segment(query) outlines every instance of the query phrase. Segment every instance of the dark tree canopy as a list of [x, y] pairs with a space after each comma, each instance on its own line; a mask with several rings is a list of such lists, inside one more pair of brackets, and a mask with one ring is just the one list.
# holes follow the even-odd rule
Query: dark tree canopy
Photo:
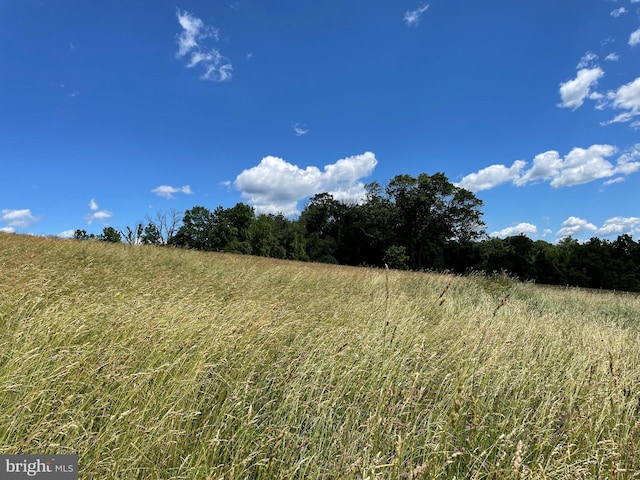
[[621, 235], [614, 241], [593, 238], [583, 244], [568, 236], [554, 244], [520, 235], [503, 238], [486, 237], [481, 209], [484, 204], [473, 193], [453, 185], [442, 172], [431, 175], [422, 173], [416, 177], [397, 174], [384, 188], [375, 182], [366, 185], [364, 198], [359, 203], [345, 203], [324, 192], [310, 198], [297, 220], [271, 214], [256, 215], [252, 207], [241, 202], [230, 208], [216, 207], [213, 211], [203, 206], [196, 206], [180, 215], [175, 211], [149, 218], [146, 225], [140, 223], [122, 233], [106, 226], [100, 236], [89, 234], [84, 230], [76, 230], [73, 237], [80, 240], [95, 239], [110, 242], [126, 242], [130, 244], [168, 245], [208, 251], [220, 251], [294, 260], [372, 266], [419, 270], [444, 270], [461, 274], [480, 271], [488, 274], [506, 272], [521, 279], [543, 283], [640, 292], [640, 244], [628, 235]]

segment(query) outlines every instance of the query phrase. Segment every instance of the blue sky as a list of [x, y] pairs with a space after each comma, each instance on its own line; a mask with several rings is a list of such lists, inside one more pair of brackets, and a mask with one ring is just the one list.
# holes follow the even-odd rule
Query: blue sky
[[123, 229], [159, 212], [183, 211], [196, 205], [230, 207], [242, 200], [262, 212], [298, 213], [309, 196], [326, 190], [342, 200], [358, 201], [368, 181], [384, 183], [396, 175], [444, 172], [451, 181], [472, 191], [484, 201], [483, 211], [488, 233], [501, 236], [520, 233], [553, 242], [569, 234], [584, 241], [593, 236], [612, 239], [625, 232], [640, 238], [640, 0], [553, 0], [494, 2], [435, 0], [429, 2], [368, 0], [323, 1], [259, 0], [195, 1], [0, 0], [0, 231], [67, 236], [77, 228], [100, 234], [105, 225]]

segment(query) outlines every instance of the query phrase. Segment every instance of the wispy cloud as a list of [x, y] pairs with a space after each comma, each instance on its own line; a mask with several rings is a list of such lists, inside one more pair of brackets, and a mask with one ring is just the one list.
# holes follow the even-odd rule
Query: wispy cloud
[[189, 185], [187, 185], [180, 187], [175, 187], [167, 185], [160, 185], [150, 191], [161, 197], [169, 199], [174, 199], [176, 193], [181, 193], [189, 195], [190, 194], [194, 194]]
[[615, 146], [595, 144], [586, 149], [580, 148], [573, 148], [564, 158], [556, 151], [548, 151], [535, 156], [530, 168], [526, 168], [528, 164], [522, 160], [516, 160], [510, 167], [500, 164], [492, 165], [466, 176], [457, 185], [474, 192], [490, 189], [508, 182], [519, 187], [532, 183], [547, 182], [554, 188], [567, 187], [587, 183], [601, 179], [619, 176], [624, 177], [640, 170], [640, 143], [618, 157], [615, 164], [605, 159], [617, 153]]
[[613, 52], [609, 54], [605, 57], [606, 62], [607, 61], [618, 61], [620, 57], [619, 58], [619, 54]]
[[92, 198], [89, 203], [89, 208], [91, 212], [85, 215], [84, 218], [87, 224], [91, 224], [97, 222], [104, 223], [107, 219], [111, 218], [113, 214], [107, 210], [100, 210], [99, 206], [96, 201]]
[[33, 224], [40, 220], [33, 215], [30, 209], [3, 209], [0, 214], [0, 223], [4, 224], [4, 231], [12, 232], [16, 229], [24, 229], [28, 228]]
[[423, 14], [428, 10], [430, 4], [423, 4], [414, 10], [408, 10], [405, 12], [404, 19], [405, 24], [410, 27], [412, 26], [416, 26], [419, 24]]
[[610, 12], [611, 13], [609, 14], [615, 18], [621, 17], [620, 16], [628, 13], [628, 10], [623, 6]]
[[598, 55], [591, 52], [587, 52], [581, 59], [578, 64], [576, 68], [578, 69], [587, 68], [592, 68], [596, 66], [597, 66], [596, 61], [599, 59]]
[[302, 136], [306, 135], [310, 131], [306, 124], [302, 123], [297, 123], [293, 125], [293, 130], [297, 137], [298, 136]]
[[203, 21], [190, 13], [178, 10], [176, 14], [183, 31], [177, 37], [178, 50], [175, 56], [180, 59], [187, 57], [187, 68], [200, 67], [203, 71], [200, 79], [218, 82], [230, 81], [232, 77], [233, 69], [231, 62], [216, 49], [207, 45], [210, 39], [216, 41], [220, 38], [218, 29], [212, 26], [205, 25]]
[[370, 175], [378, 163], [373, 152], [366, 152], [360, 155], [351, 156], [325, 166], [323, 171], [313, 165], [303, 169], [280, 158], [271, 156], [264, 157], [258, 165], [243, 171], [235, 179], [234, 186], [251, 205], [255, 207], [258, 213], [282, 213], [290, 216], [298, 213], [298, 201], [318, 193], [327, 192], [333, 195], [337, 200], [357, 202], [364, 197], [365, 189], [361, 179]]

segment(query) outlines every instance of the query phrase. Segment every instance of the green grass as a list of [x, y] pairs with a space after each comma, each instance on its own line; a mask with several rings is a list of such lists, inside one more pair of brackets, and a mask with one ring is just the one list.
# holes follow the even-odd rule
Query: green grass
[[640, 296], [537, 287], [503, 278], [463, 277], [288, 262], [252, 257], [0, 234], [0, 454], [35, 453], [78, 453], [81, 478], [163, 479], [416, 478], [640, 478]]

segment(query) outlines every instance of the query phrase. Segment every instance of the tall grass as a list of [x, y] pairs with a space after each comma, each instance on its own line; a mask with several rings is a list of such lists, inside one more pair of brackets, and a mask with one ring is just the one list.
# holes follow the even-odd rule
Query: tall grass
[[640, 329], [640, 297], [631, 295], [542, 288], [501, 278], [462, 277], [285, 262], [262, 258], [5, 235], [0, 235], [0, 454], [35, 453], [78, 453], [81, 478], [165, 479], [378, 478], [640, 478]]

